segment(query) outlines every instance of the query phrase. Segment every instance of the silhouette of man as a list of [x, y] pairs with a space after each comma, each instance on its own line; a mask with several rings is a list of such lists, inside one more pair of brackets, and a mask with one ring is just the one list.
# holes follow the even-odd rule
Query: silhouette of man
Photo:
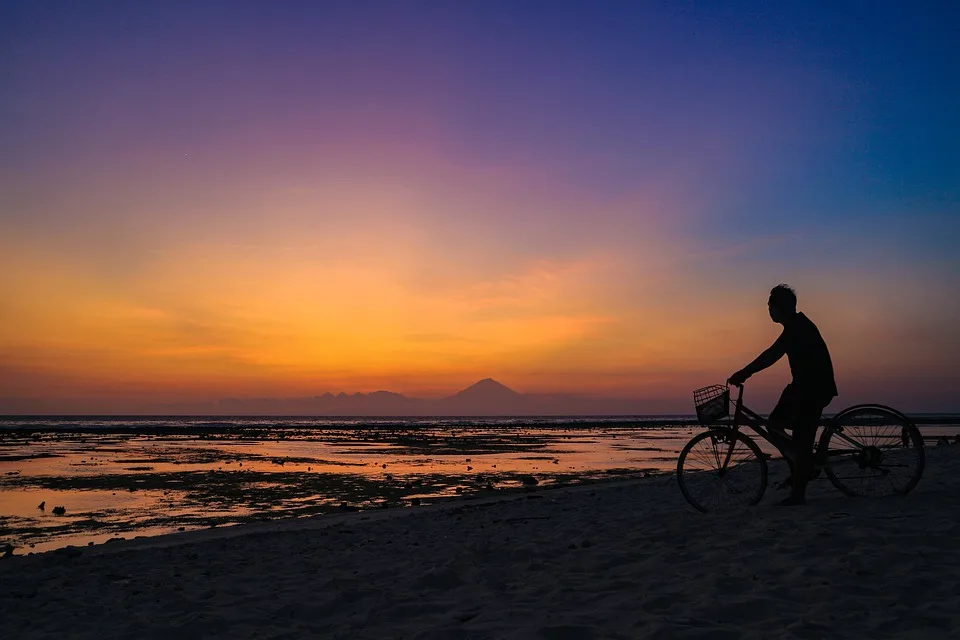
[[[729, 378], [728, 383], [740, 385], [754, 374], [771, 366], [787, 354], [793, 380], [785, 388], [779, 401], [769, 417], [769, 426], [775, 443], [790, 463], [792, 488], [790, 496], [778, 504], [784, 506], [804, 504], [806, 487], [813, 473], [813, 444], [822, 411], [837, 394], [832, 363], [827, 346], [815, 324], [804, 315], [796, 310], [797, 300], [794, 290], [785, 284], [781, 284], [771, 289], [768, 304], [771, 320], [784, 326], [783, 331], [778, 339], [752, 362]], [[793, 429], [792, 445], [786, 437], [785, 428]]]

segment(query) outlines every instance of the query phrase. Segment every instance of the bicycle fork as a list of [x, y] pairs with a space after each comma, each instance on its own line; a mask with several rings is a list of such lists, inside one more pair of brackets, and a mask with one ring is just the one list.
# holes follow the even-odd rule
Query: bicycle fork
[[722, 472], [728, 468], [738, 439], [737, 436], [739, 429], [739, 425], [742, 418], [742, 405], [743, 385], [738, 385], [739, 392], [735, 407], [733, 426], [730, 430], [730, 439], [723, 462], [718, 469]]
[[734, 428], [731, 432], [731, 436], [723, 462], [720, 468], [720, 472], [725, 471], [728, 467], [732, 458], [732, 457], [737, 440], [736, 436], [737, 430]]

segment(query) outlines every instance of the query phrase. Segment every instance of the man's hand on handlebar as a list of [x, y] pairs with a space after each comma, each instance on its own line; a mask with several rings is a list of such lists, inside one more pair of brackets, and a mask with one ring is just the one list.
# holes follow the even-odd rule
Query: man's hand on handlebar
[[736, 386], [742, 386], [745, 381], [750, 377], [750, 374], [746, 373], [742, 370], [735, 373], [728, 378], [727, 383]]

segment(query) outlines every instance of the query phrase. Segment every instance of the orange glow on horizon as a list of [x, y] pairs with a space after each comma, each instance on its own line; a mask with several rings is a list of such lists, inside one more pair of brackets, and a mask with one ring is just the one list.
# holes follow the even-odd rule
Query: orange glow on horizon
[[[951, 345], [909, 341], [911, 330], [949, 338], [951, 317], [922, 313], [936, 289], [917, 286], [919, 269], [897, 266], [866, 285], [858, 268], [755, 267], [753, 254], [791, 241], [778, 237], [718, 248], [689, 234], [695, 202], [636, 193], [599, 210], [577, 192], [542, 193], [494, 173], [477, 176], [444, 170], [467, 193], [484, 195], [469, 199], [448, 184], [428, 181], [432, 166], [410, 171], [417, 189], [371, 178], [353, 186], [251, 189], [246, 206], [236, 194], [185, 190], [178, 196], [188, 205], [168, 199], [151, 200], [133, 228], [99, 236], [79, 225], [54, 235], [10, 227], [0, 238], [0, 400], [46, 399], [59, 411], [74, 407], [135, 411], [165, 403], [211, 401], [227, 397], [299, 397], [325, 393], [389, 390], [419, 397], [451, 394], [484, 377], [493, 377], [520, 391], [634, 398], [669, 398], [676, 411], [687, 411], [689, 390], [721, 379], [753, 358], [779, 334], [765, 314], [766, 288], [782, 279], [798, 286], [802, 304], [829, 338], [840, 380], [855, 389], [883, 386], [862, 381], [879, 372], [915, 391], [935, 375], [949, 383]], [[103, 194], [92, 200], [106, 208], [88, 213], [95, 228], [120, 228], [126, 195], [113, 203]], [[239, 209], [202, 216], [190, 207], [221, 198]], [[786, 378], [782, 367], [757, 384], [769, 397]], [[623, 221], [611, 226], [581, 215], [583, 210]], [[516, 213], [489, 220], [483, 213], [511, 207]], [[163, 211], [183, 206], [190, 213], [168, 220]], [[900, 305], [892, 311], [883, 302], [895, 290]], [[576, 227], [557, 236], [555, 226]]]

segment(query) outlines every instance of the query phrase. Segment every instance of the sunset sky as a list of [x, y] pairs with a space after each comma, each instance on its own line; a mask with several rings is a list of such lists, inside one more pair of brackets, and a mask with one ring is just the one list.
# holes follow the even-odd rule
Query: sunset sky
[[[780, 282], [790, 283], [831, 347], [840, 394], [833, 408], [868, 399], [914, 411], [960, 411], [960, 4], [953, 2], [752, 3], [568, 2], [3, 2], [0, 6], [0, 412], [148, 412], [163, 404], [233, 397], [286, 397], [386, 389], [414, 396], [444, 396], [488, 376], [523, 392], [566, 392], [657, 400], [656, 407], [689, 414], [693, 388], [721, 382], [771, 343], [781, 330], [766, 316], [767, 291]], [[767, 410], [789, 375], [785, 361], [749, 382], [758, 409]]]

